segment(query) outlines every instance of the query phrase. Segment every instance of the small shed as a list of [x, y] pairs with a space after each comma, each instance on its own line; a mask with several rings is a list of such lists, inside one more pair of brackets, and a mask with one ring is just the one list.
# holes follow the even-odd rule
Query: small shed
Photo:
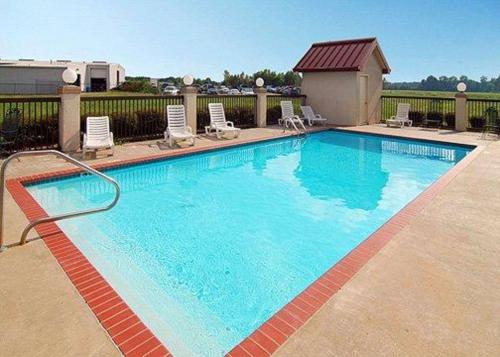
[[294, 72], [302, 72], [302, 93], [307, 95], [307, 102], [317, 112], [328, 119], [328, 123], [332, 124], [350, 126], [376, 123], [380, 121], [380, 100], [383, 84], [383, 75], [390, 73], [390, 68], [375, 37], [348, 40], [314, 43], [294, 68]]

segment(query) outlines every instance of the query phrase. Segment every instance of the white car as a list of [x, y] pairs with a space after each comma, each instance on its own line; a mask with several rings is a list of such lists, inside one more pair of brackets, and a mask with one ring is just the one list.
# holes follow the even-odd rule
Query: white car
[[217, 93], [217, 94], [222, 95], [227, 95], [229, 93], [229, 89], [225, 86], [221, 85], [223, 86], [220, 86], [220, 87], [216, 89]]
[[241, 94], [244, 95], [253, 95], [254, 93], [252, 88], [246, 87], [242, 87], [241, 90]]
[[179, 93], [179, 89], [174, 86], [168, 86], [164, 88], [163, 93], [167, 95], [178, 95]]
[[241, 92], [237, 89], [233, 88], [234, 89], [230, 89], [228, 93], [230, 95], [239, 95], [240, 93]]

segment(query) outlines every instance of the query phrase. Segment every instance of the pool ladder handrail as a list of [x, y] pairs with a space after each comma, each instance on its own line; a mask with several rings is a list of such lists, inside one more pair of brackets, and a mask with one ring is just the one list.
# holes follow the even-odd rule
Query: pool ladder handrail
[[287, 124], [290, 123], [293, 127], [296, 132], [300, 135], [301, 134], [306, 134], [307, 132], [307, 130], [302, 120], [299, 121], [301, 128], [302, 126], [303, 131], [300, 130], [292, 119], [287, 117], [287, 118], [284, 119], [284, 124], [283, 122], [284, 127], [283, 132], [285, 132], [286, 128], [288, 128]]
[[26, 156], [41, 156], [53, 154], [71, 163], [89, 173], [99, 177], [105, 180], [115, 187], [115, 197], [111, 203], [104, 207], [90, 209], [67, 213], [35, 219], [26, 226], [22, 233], [20, 241], [20, 245], [25, 244], [27, 235], [31, 229], [40, 224], [57, 221], [70, 218], [101, 212], [109, 210], [116, 205], [120, 197], [121, 193], [119, 185], [115, 180], [90, 166], [68, 155], [56, 150], [39, 150], [35, 151], [23, 151], [15, 153], [11, 155], [3, 161], [0, 167], [0, 248], [0, 252], [7, 248], [3, 244], [3, 220], [4, 202], [5, 180], [5, 175], [6, 169], [10, 161], [14, 159]]

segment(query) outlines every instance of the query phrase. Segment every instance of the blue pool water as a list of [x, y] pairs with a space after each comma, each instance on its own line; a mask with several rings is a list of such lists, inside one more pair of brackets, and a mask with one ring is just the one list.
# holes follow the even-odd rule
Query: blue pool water
[[[288, 138], [107, 171], [121, 185], [122, 195], [117, 207], [105, 213], [63, 221], [58, 224], [141, 318], [175, 355], [222, 355], [247, 336], [467, 154], [471, 148], [333, 131], [309, 134], [306, 138]], [[80, 176], [28, 186], [29, 191], [50, 214], [100, 206], [112, 199], [114, 190], [108, 183], [91, 176]]]

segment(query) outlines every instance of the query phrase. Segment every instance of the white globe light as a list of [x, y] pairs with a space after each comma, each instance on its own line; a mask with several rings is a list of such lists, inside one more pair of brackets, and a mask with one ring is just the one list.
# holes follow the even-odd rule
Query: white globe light
[[465, 83], [463, 82], [461, 82], [457, 84], [457, 90], [460, 92], [465, 92], [465, 91], [467, 87]]
[[262, 87], [264, 84], [264, 80], [260, 77], [258, 78], [257, 78], [255, 82], [258, 87]]
[[63, 71], [62, 76], [63, 81], [67, 84], [73, 84], [77, 79], [77, 74], [73, 69], [67, 68], [67, 69]]
[[193, 77], [194, 76], [189, 75], [185, 75], [183, 78], [183, 83], [187, 86], [188, 86], [192, 85], [194, 80]]

